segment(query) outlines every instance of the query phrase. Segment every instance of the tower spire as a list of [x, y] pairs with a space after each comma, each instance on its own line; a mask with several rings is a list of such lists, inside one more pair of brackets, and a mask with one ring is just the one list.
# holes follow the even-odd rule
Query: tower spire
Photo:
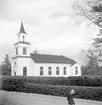
[[23, 23], [23, 18], [21, 18], [21, 23], [20, 30], [18, 34], [24, 33], [22, 34], [27, 34], [25, 31]]

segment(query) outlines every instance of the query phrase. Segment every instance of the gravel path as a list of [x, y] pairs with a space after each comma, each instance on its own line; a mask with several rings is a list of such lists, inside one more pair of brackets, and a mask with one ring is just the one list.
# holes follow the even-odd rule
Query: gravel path
[[[0, 91], [0, 105], [68, 105], [67, 102], [67, 101], [66, 97], [62, 97], [52, 96], [42, 95], [36, 94], [26, 93], [12, 92]], [[78, 99], [74, 99], [76, 104], [77, 105], [102, 105], [102, 102], [98, 101], [88, 100]]]

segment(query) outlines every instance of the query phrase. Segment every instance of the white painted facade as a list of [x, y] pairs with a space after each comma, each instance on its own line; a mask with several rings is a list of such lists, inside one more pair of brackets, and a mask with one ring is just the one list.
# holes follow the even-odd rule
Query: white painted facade
[[[50, 76], [57, 77], [62, 76], [66, 77], [71, 75], [71, 71], [70, 73], [71, 69], [70, 71], [71, 68], [69, 66], [71, 65], [63, 64], [53, 64], [47, 63], [49, 64], [40, 63], [39, 64], [35, 64], [35, 68], [34, 72], [35, 76], [40, 76], [40, 67], [41, 67], [45, 68], [43, 69], [44, 71], [44, 75], [41, 76]], [[49, 69], [47, 68], [51, 67], [52, 69], [51, 68], [52, 74], [53, 75], [49, 75], [48, 73]], [[66, 71], [66, 75], [63, 74], [63, 68], [66, 67], [67, 68]], [[59, 75], [56, 74], [56, 67], [59, 67]], [[37, 71], [36, 72], [36, 70], [37, 70]]]
[[[13, 72], [15, 69], [16, 75], [21, 76], [23, 76], [23, 68], [26, 67], [27, 67], [27, 76], [46, 76], [57, 77], [61, 76], [60, 77], [77, 76], [80, 76], [81, 74], [81, 70], [79, 65], [77, 64], [76, 64], [72, 66], [69, 64], [55, 64], [47, 63], [49, 64], [41, 63], [36, 63], [30, 58], [17, 58], [16, 60], [14, 59], [12, 63], [13, 67], [12, 65], [12, 74], [10, 74], [14, 76], [14, 72]], [[52, 69], [51, 68], [52, 74], [53, 75], [49, 75], [48, 73], [49, 69], [47, 68], [51, 67]], [[43, 75], [40, 75], [40, 67], [43, 67]], [[56, 74], [56, 67], [59, 67], [59, 75]], [[66, 67], [66, 74], [64, 74], [64, 67]], [[77, 71], [78, 69], [78, 74], [76, 74], [76, 66], [78, 68]], [[16, 65], [15, 63], [16, 61]]]
[[[35, 63], [34, 60], [31, 59], [30, 54], [30, 44], [26, 43], [25, 38], [23, 37], [27, 36], [23, 33], [23, 35], [21, 31], [19, 35], [18, 34], [19, 40], [19, 42], [14, 45], [15, 53], [14, 57], [12, 59], [12, 65], [11, 63], [12, 68], [11, 75], [13, 76], [17, 75], [18, 76], [25, 76], [23, 75], [30, 76], [44, 76], [59, 77], [77, 76], [80, 76], [81, 74], [81, 70], [80, 65], [79, 65], [76, 63], [72, 65], [73, 64], [69, 64], [53, 63]], [[40, 74], [40, 67], [43, 67], [43, 75]], [[57, 68], [56, 70], [57, 66], [59, 69], [59, 73], [58, 76], [56, 72]], [[23, 54], [23, 48], [26, 48], [26, 54]], [[51, 73], [49, 76], [49, 67], [51, 67]], [[66, 72], [64, 75], [64, 66], [66, 68]], [[16, 47], [18, 50], [18, 54], [16, 54]], [[24, 75], [24, 70], [26, 68], [26, 72]], [[23, 38], [25, 39], [22, 39]]]

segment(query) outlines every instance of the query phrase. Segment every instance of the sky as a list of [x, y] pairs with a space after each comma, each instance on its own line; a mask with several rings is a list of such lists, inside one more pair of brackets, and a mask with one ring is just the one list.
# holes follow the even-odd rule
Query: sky
[[23, 18], [23, 22], [24, 24], [25, 30], [28, 34], [27, 35], [27, 39], [31, 44], [31, 51], [38, 50], [39, 53], [47, 54], [62, 55], [73, 59], [80, 64], [82, 64], [83, 63], [82, 56], [80, 53], [82, 49], [86, 49], [88, 48], [92, 38], [95, 37], [95, 36], [98, 31], [98, 29], [94, 26], [92, 26], [86, 25], [84, 21], [83, 21], [79, 24], [75, 19], [74, 12], [72, 8], [72, 5], [74, 0], [0, 0], [0, 61], [1, 63], [4, 59], [6, 53], [9, 54], [10, 58], [12, 57], [13, 49], [14, 51], [14, 46], [13, 46], [17, 41], [17, 34], [19, 31], [21, 22], [21, 18]]

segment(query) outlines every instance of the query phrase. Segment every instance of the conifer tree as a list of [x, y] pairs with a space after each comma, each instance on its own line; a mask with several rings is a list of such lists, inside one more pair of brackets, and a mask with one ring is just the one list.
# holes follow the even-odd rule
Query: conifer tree
[[11, 65], [8, 54], [6, 54], [4, 60], [3, 64], [2, 62], [1, 73], [3, 75], [11, 75]]

